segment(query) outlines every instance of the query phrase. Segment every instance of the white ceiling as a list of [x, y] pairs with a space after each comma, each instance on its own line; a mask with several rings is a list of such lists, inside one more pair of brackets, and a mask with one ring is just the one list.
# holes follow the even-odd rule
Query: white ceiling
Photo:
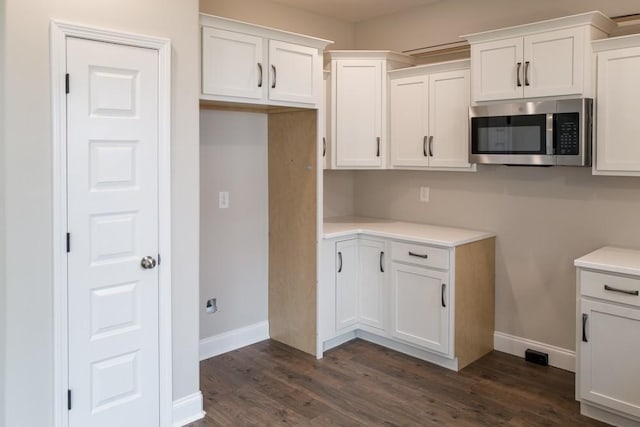
[[431, 4], [441, 0], [271, 0], [274, 2], [288, 6], [331, 17], [350, 22], [358, 22], [416, 7]]

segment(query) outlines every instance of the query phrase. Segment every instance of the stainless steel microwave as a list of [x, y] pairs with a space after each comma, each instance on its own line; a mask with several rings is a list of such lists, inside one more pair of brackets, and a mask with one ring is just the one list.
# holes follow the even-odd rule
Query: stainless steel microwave
[[471, 163], [545, 166], [591, 166], [591, 156], [593, 100], [588, 98], [562, 100], [496, 104], [470, 107], [469, 121], [470, 139], [469, 159]]

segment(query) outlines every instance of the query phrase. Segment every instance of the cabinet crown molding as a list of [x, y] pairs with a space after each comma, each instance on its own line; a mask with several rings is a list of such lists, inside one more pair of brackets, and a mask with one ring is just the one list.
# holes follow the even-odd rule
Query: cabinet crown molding
[[220, 29], [237, 32], [246, 33], [255, 36], [312, 47], [321, 50], [334, 43], [333, 41], [272, 28], [253, 24], [228, 18], [200, 13], [200, 26], [213, 27]]
[[416, 66], [388, 71], [389, 77], [407, 77], [426, 74], [449, 71], [464, 70], [470, 69], [470, 61], [468, 58], [463, 60], [457, 60]]
[[415, 61], [413, 57], [409, 55], [397, 52], [386, 50], [330, 50], [325, 52], [324, 56], [325, 62], [332, 60], [345, 59], [360, 59], [383, 60], [410, 65], [414, 65]]
[[609, 35], [613, 31], [619, 26], [615, 22], [599, 11], [593, 11], [584, 13], [516, 26], [476, 33], [461, 36], [461, 38], [468, 40], [471, 44], [475, 43], [527, 35], [542, 32], [588, 25], [596, 28]]
[[640, 47], [640, 34], [634, 34], [632, 35], [616, 37], [594, 41], [592, 43], [593, 51], [597, 53], [598, 52], [627, 48], [632, 47]]

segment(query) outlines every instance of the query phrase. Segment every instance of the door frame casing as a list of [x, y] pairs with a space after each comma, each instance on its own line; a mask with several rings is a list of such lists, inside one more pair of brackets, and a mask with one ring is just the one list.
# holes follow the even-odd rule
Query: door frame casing
[[159, 227], [158, 231], [159, 253], [162, 257], [162, 265], [159, 271], [159, 304], [158, 327], [159, 349], [159, 414], [161, 427], [172, 426], [173, 393], [172, 388], [171, 258], [171, 98], [171, 43], [169, 39], [122, 32], [70, 23], [52, 19], [50, 25], [50, 47], [52, 119], [52, 202], [53, 219], [53, 357], [54, 379], [53, 383], [54, 427], [68, 427], [69, 419], [67, 406], [68, 374], [68, 306], [66, 233], [67, 229], [67, 159], [66, 155], [67, 139], [66, 90], [65, 82], [67, 49], [66, 40], [71, 37], [156, 50], [158, 54], [158, 212]]

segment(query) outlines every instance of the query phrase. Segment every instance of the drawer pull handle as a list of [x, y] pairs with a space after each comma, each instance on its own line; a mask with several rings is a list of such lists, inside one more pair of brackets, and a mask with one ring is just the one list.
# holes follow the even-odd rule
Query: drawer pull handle
[[588, 340], [586, 334], [586, 326], [588, 318], [588, 314], [582, 314], [582, 341], [586, 343], [588, 342]]
[[443, 308], [446, 308], [445, 296], [446, 288], [446, 284], [443, 283], [442, 285], [441, 296], [441, 304]]
[[380, 254], [380, 272], [383, 273], [385, 272], [384, 267], [384, 251], [381, 251]]
[[338, 273], [341, 273], [342, 271], [343, 265], [342, 252], [338, 252], [339, 265], [338, 269]]
[[611, 287], [605, 284], [604, 287], [605, 290], [608, 291], [616, 292], [625, 294], [629, 295], [638, 296], [640, 292], [637, 290], [632, 291], [630, 290], [619, 289], [617, 288]]
[[417, 257], [425, 259], [428, 259], [428, 254], [418, 254], [410, 251], [408, 252], [409, 256]]

